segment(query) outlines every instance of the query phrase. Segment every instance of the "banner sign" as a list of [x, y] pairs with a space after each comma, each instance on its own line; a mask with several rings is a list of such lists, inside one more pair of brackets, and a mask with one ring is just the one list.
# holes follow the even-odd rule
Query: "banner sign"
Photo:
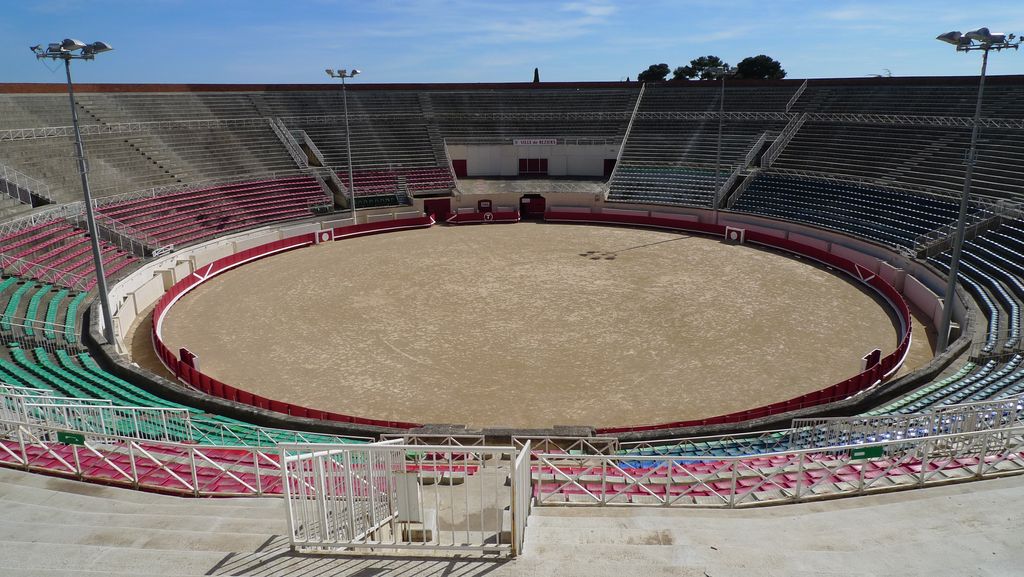
[[558, 145], [558, 138], [517, 138], [512, 140], [515, 146], [546, 145]]

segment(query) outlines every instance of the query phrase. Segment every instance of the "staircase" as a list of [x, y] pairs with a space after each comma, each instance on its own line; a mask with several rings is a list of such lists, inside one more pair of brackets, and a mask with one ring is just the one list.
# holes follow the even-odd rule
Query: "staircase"
[[418, 92], [418, 98], [422, 114], [426, 122], [426, 126], [437, 166], [448, 166], [448, 159], [443, 138], [435, 118], [435, 113], [432, 101], [428, 93]]

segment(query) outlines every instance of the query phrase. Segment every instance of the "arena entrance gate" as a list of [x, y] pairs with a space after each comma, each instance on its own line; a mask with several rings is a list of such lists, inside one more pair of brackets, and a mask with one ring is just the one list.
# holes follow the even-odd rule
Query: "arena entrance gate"
[[494, 552], [514, 556], [521, 552], [532, 498], [529, 443], [518, 450], [513, 447], [402, 445], [399, 440], [364, 445], [280, 444], [284, 491], [292, 549], [409, 549]]
[[444, 222], [448, 217], [451, 212], [451, 198], [438, 198], [434, 199], [424, 199], [424, 213], [428, 216], [433, 216], [436, 222]]
[[520, 198], [520, 217], [523, 219], [534, 219], [541, 220], [544, 216], [546, 208], [546, 200], [541, 194], [527, 194]]

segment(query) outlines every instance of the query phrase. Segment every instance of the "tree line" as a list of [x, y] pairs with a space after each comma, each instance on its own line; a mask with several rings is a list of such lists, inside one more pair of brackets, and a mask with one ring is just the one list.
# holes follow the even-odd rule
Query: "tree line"
[[[663, 63], [651, 65], [637, 76], [638, 82], [659, 82], [666, 81], [671, 71], [673, 81], [678, 81], [696, 79], [704, 80], [713, 79], [715, 75], [712, 69], [719, 67], [728, 69], [730, 65], [714, 54], [696, 58], [690, 61], [689, 65], [677, 67], [672, 71], [668, 64]], [[761, 80], [770, 79], [774, 80], [783, 78], [787, 75], [780, 62], [764, 54], [745, 58], [736, 65], [736, 71], [732, 78]]]

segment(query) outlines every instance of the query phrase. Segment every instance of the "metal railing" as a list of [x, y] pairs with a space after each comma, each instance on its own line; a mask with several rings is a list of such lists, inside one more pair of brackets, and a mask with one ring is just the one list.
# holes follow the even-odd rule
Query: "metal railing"
[[0, 253], [0, 268], [6, 273], [37, 279], [41, 281], [82, 291], [89, 290], [93, 275], [84, 275], [61, 269], [52, 268], [45, 265], [10, 256]]
[[520, 551], [529, 511], [531, 485], [528, 454], [507, 446], [481, 446], [401, 444], [401, 438], [377, 444], [338, 446], [282, 445], [280, 461], [283, 465], [290, 542], [294, 549], [407, 549], [494, 552], [514, 555]]
[[281, 469], [278, 455], [258, 448], [231, 446], [204, 446], [167, 442], [138, 440], [116, 435], [90, 434], [87, 438], [71, 439], [76, 432], [48, 425], [26, 423], [0, 419], [0, 465], [115, 485], [195, 496], [258, 496], [281, 493]]
[[293, 160], [299, 168], [309, 168], [308, 158], [302, 151], [284, 123], [277, 118], [268, 118], [267, 121], [270, 126]]
[[[966, 216], [965, 225], [966, 230], [983, 225], [987, 222], [1001, 218], [1005, 218], [1009, 220], [1021, 218], [1024, 213], [1024, 205], [1010, 201], [978, 196], [971, 196], [970, 205], [973, 211]], [[927, 253], [929, 249], [951, 238], [957, 230], [957, 222], [953, 221], [940, 226], [915, 238], [913, 248], [915, 254]]]
[[612, 172], [607, 181], [610, 184], [617, 176], [628, 140], [631, 133], [634, 122], [638, 114], [646, 88], [646, 83], [642, 83], [631, 114], [625, 130], [616, 156], [615, 163]]
[[189, 420], [189, 411], [185, 409], [102, 405], [83, 403], [74, 404], [67, 402], [54, 403], [42, 399], [22, 403], [23, 416], [26, 424], [39, 425], [70, 430], [81, 433], [90, 438], [96, 435], [129, 437], [136, 440], [165, 441], [180, 443], [193, 442]]
[[1024, 426], [882, 442], [744, 456], [707, 458], [696, 455], [663, 456], [641, 455], [596, 455], [532, 454], [534, 493], [537, 504], [580, 505], [646, 505], [670, 507], [708, 507], [735, 508], [767, 504], [778, 504], [921, 487], [937, 484], [1024, 473]]
[[806, 78], [787, 103], [785, 110], [788, 113], [797, 102], [806, 89], [808, 85], [808, 81]]
[[33, 195], [50, 203], [55, 203], [51, 195], [49, 185], [6, 165], [0, 164], [0, 194], [6, 194], [24, 204], [35, 207], [32, 197]]
[[794, 449], [814, 447], [819, 448], [887, 440], [909, 439], [944, 434], [953, 434], [1017, 426], [1024, 426], [1024, 414], [1021, 410], [1024, 394], [1007, 399], [946, 406], [924, 413], [902, 415], [898, 414], [890, 415], [794, 419], [789, 436], [788, 449]]
[[769, 147], [761, 158], [760, 166], [763, 168], [769, 168], [774, 162], [806, 121], [808, 117], [807, 112], [796, 116], [794, 116]]
[[[112, 123], [79, 125], [82, 136], [108, 134], [126, 134], [140, 132], [176, 130], [191, 130], [217, 128], [256, 127], [265, 126], [266, 119], [262, 117], [248, 117], [244, 118], [220, 118], [150, 121]], [[0, 130], [0, 141], [33, 139], [59, 137], [72, 137], [76, 135], [72, 126], [61, 126], [59, 127], [46, 127]]]

